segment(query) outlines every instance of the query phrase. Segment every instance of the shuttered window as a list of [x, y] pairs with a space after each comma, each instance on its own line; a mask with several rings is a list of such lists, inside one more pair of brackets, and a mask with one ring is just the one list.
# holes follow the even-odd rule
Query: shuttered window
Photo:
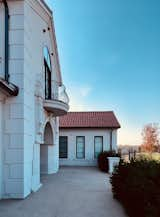
[[103, 151], [103, 137], [101, 136], [96, 136], [94, 139], [94, 144], [95, 142], [94, 147], [94, 157], [97, 158], [99, 154]]
[[84, 159], [85, 157], [85, 137], [81, 136], [77, 136], [76, 139], [76, 155], [77, 159]]
[[68, 158], [68, 137], [64, 136], [60, 136], [59, 139], [59, 158]]

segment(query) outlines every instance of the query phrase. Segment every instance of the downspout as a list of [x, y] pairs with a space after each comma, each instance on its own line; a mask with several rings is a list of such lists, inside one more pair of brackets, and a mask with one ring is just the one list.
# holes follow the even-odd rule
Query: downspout
[[6, 0], [1, 1], [4, 3], [5, 11], [5, 80], [8, 84], [9, 82], [9, 10], [8, 5]]

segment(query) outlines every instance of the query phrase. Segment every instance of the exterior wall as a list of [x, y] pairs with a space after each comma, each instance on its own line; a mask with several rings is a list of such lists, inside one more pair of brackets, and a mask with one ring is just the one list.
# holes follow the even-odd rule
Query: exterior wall
[[[94, 157], [94, 137], [97, 136], [103, 136], [103, 151], [111, 149], [110, 148], [110, 130], [100, 129], [75, 129], [60, 129], [60, 136], [67, 136], [68, 138], [68, 159], [60, 159], [60, 165], [75, 166], [93, 166], [97, 165], [97, 161]], [[85, 159], [76, 159], [76, 136], [85, 136]], [[117, 150], [117, 130], [114, 130], [112, 133], [112, 146], [114, 150]]]
[[[2, 168], [3, 166], [2, 177], [3, 175], [2, 184], [2, 198], [24, 198], [24, 175], [23, 171], [24, 165], [24, 97], [24, 71], [23, 69], [24, 63], [24, 8], [23, 1], [8, 1], [10, 15], [9, 36], [9, 54], [10, 52], [9, 61], [9, 65], [10, 81], [19, 87], [20, 89], [19, 95], [17, 97], [5, 98], [3, 106], [3, 115], [4, 119], [3, 132], [3, 136], [2, 147], [3, 151], [2, 155], [3, 159]], [[4, 78], [4, 45], [1, 49], [2, 60], [1, 75]], [[4, 8], [1, 2], [0, 4], [1, 12], [1, 16], [4, 17]], [[3, 29], [1, 30], [3, 35], [3, 45], [4, 43], [4, 18], [3, 21]]]
[[[56, 49], [53, 40], [52, 32], [48, 31], [43, 34], [43, 28], [48, 29], [48, 26], [51, 26], [51, 14], [45, 10], [40, 1], [30, 0], [21, 0], [17, 1], [8, 1], [10, 17], [9, 34], [9, 49], [10, 53], [9, 64], [10, 81], [19, 87], [19, 95], [16, 97], [4, 98], [3, 107], [0, 100], [0, 154], [2, 154], [2, 161], [0, 161], [0, 197], [2, 194], [2, 198], [24, 198], [32, 192], [37, 190], [41, 186], [40, 179], [40, 146], [44, 141], [44, 129], [47, 122], [50, 122], [53, 132], [54, 145], [50, 148], [49, 153], [52, 157], [49, 163], [49, 173], [53, 173], [58, 171], [59, 164], [58, 161], [58, 140], [59, 136], [58, 125], [58, 119], [46, 112], [43, 107], [44, 93], [44, 87], [43, 46], [46, 45], [53, 54], [52, 59], [52, 82], [59, 79], [58, 78], [56, 55], [55, 51]], [[3, 31], [0, 31], [0, 76], [4, 77], [4, 24], [4, 9], [0, 0], [0, 27], [3, 28]], [[53, 89], [54, 94], [56, 94], [58, 86], [54, 86]], [[4, 122], [1, 117], [3, 114]], [[2, 106], [4, 112], [2, 113]]]
[[[45, 97], [45, 92], [44, 79], [45, 81], [44, 65], [43, 67], [44, 62], [43, 49], [46, 45], [51, 53], [55, 56], [51, 56], [52, 66], [52, 82], [54, 85], [54, 81], [58, 80], [57, 73], [55, 51], [51, 38], [52, 33], [46, 29], [51, 25], [49, 21], [48, 23], [49, 18], [47, 13], [41, 6], [38, 2], [34, 1], [25, 1], [24, 7], [25, 15], [24, 30], [25, 34], [24, 39], [25, 44], [24, 55], [24, 71], [25, 79], [24, 87], [25, 85], [26, 94], [24, 98], [24, 105], [26, 109], [26, 113], [29, 120], [25, 119], [25, 132], [27, 132], [25, 143], [24, 145], [26, 149], [26, 161], [28, 161], [28, 165], [26, 170], [26, 183], [28, 183], [32, 176], [32, 182], [26, 191], [32, 188], [35, 192], [40, 185], [40, 171], [39, 167], [40, 163], [40, 144], [44, 144], [44, 131], [46, 123], [50, 122], [53, 132], [53, 138], [52, 138], [54, 145], [48, 147], [48, 174], [50, 174], [58, 171], [58, 157], [57, 152], [58, 146], [57, 137], [59, 136], [57, 128], [58, 119], [53, 117], [44, 110], [43, 105], [43, 101]], [[56, 95], [58, 87], [53, 86], [52, 93]], [[28, 156], [33, 156], [33, 176], [31, 175], [32, 169], [32, 159], [28, 158]], [[28, 140], [30, 140], [31, 148], [28, 144]], [[27, 135], [31, 130], [32, 134]], [[44, 34], [43, 29], [47, 30], [45, 33]]]

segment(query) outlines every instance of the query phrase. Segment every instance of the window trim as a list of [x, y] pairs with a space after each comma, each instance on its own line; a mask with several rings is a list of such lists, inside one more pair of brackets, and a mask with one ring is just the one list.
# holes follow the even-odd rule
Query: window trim
[[[59, 136], [59, 159], [68, 159], [68, 136]], [[60, 157], [60, 137], [64, 137], [67, 138], [67, 157]]]
[[98, 137], [102, 138], [102, 152], [104, 151], [104, 141], [103, 140], [104, 140], [103, 136], [94, 136], [94, 159], [98, 159], [97, 158], [95, 155], [96, 151], [95, 153], [95, 144], [96, 146], [95, 142], [96, 138], [100, 138]]
[[[76, 159], [85, 159], [85, 148], [86, 150], [85, 143], [85, 136], [76, 136]], [[84, 140], [84, 153], [82, 158], [78, 157], [77, 154], [77, 148], [78, 142], [77, 144], [78, 138], [83, 138]]]

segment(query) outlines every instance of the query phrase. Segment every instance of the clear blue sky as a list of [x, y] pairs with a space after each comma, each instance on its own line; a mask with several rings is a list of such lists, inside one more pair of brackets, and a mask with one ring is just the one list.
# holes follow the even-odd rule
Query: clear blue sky
[[114, 110], [120, 122], [122, 127], [119, 134], [119, 144], [130, 144], [132, 145], [141, 143], [141, 130], [144, 125], [151, 122], [160, 122], [160, 0], [154, 0], [97, 0], [47, 0], [54, 13], [54, 17], [58, 47], [63, 80], [67, 87], [71, 102], [71, 110]]

